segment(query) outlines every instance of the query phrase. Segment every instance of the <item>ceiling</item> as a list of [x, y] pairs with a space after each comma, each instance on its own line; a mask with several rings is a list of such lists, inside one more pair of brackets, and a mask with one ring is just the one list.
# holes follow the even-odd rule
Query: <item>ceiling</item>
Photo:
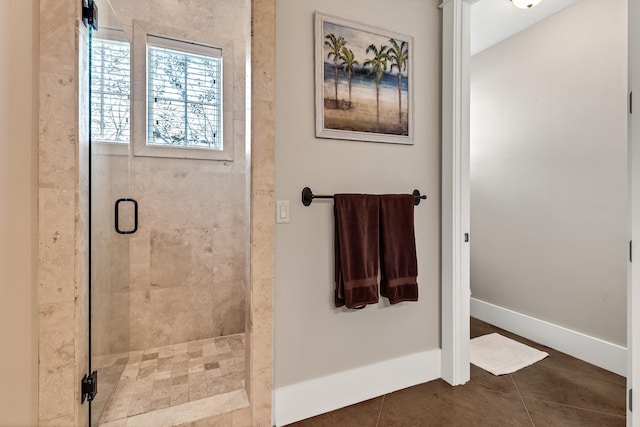
[[530, 9], [520, 9], [512, 5], [511, 0], [480, 0], [471, 7], [471, 55], [477, 53], [511, 36], [561, 10], [573, 4], [579, 0], [543, 0], [536, 6]]

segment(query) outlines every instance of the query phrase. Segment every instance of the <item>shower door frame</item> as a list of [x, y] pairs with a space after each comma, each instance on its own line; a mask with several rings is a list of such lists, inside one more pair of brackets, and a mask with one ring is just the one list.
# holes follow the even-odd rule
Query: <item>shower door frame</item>
[[[88, 72], [88, 84], [86, 94], [88, 101], [87, 122], [88, 144], [88, 216], [87, 220], [88, 226], [87, 246], [88, 256], [87, 328], [88, 332], [87, 339], [88, 369], [81, 381], [81, 404], [86, 401], [88, 405], [88, 426], [92, 425], [94, 415], [97, 417], [95, 424], [103, 414], [94, 414], [94, 397], [98, 394], [100, 389], [105, 393], [105, 387], [98, 387], [99, 378], [105, 378], [97, 371], [103, 368], [94, 365], [94, 328], [99, 322], [94, 321], [95, 307], [99, 300], [96, 294], [97, 288], [93, 275], [95, 261], [106, 254], [109, 260], [109, 255], [118, 249], [94, 251], [94, 233], [101, 231], [95, 229], [94, 216], [99, 207], [94, 205], [99, 202], [94, 191], [96, 166], [101, 166], [96, 161], [98, 156], [113, 156], [117, 158], [124, 153], [121, 146], [108, 147], [95, 150], [95, 144], [102, 144], [102, 140], [94, 140], [92, 133], [92, 97], [93, 93], [92, 68], [94, 49], [94, 38], [99, 31], [98, 12], [100, 8], [111, 7], [106, 0], [80, 0], [82, 4], [82, 20], [87, 30], [87, 46], [81, 45], [79, 49], [87, 48]], [[136, 200], [129, 198], [130, 188], [130, 174], [131, 162], [127, 160], [127, 172], [125, 181], [117, 193], [115, 201], [110, 198], [102, 205], [112, 209], [114, 218], [103, 226], [103, 232], [114, 233], [127, 236], [127, 248], [129, 244], [128, 236], [134, 234], [138, 228], [138, 205]], [[133, 202], [134, 210], [133, 227], [126, 231], [119, 228], [119, 207], [122, 202]], [[126, 271], [127, 283], [129, 282], [129, 256], [127, 250], [126, 265], [119, 265], [120, 269]], [[130, 141], [126, 146], [127, 159], [131, 154]], [[122, 365], [121, 373], [126, 365]], [[106, 280], [111, 280], [110, 274]], [[108, 35], [105, 39], [112, 39]], [[116, 392], [114, 387], [111, 393]]]

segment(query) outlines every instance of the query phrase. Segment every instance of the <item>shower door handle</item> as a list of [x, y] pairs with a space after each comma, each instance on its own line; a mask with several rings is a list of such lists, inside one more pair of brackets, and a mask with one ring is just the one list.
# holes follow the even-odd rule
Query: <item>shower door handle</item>
[[[121, 198], [116, 201], [115, 206], [115, 231], [120, 234], [132, 234], [136, 232], [138, 228], [138, 204], [135, 199], [125, 198]], [[125, 202], [129, 202], [133, 203], [134, 211], [134, 224], [132, 230], [121, 230], [119, 226], [119, 208], [120, 204]]]

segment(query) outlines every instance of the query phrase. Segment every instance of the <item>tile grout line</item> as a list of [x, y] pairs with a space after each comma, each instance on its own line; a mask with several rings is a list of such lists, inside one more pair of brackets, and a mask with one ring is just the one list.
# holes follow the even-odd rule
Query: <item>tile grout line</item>
[[[202, 373], [206, 373], [205, 358], [218, 359], [219, 355], [231, 353], [231, 357], [217, 360], [213, 363], [218, 363], [223, 360], [233, 360], [233, 367], [229, 366], [224, 369], [231, 369], [230, 373], [240, 372], [236, 367], [236, 361], [235, 354], [243, 353], [244, 343], [240, 333], [226, 336], [208, 338], [147, 349], [130, 351], [129, 358], [115, 385], [115, 389], [106, 402], [100, 418], [100, 425], [134, 417], [169, 408], [176, 408], [194, 401], [215, 397], [237, 390], [198, 390], [203, 396], [196, 396], [196, 388], [203, 386], [189, 380], [192, 375], [202, 378]], [[173, 404], [170, 400], [166, 405], [155, 407], [153, 405], [156, 387], [160, 380], [172, 380], [168, 385], [172, 393], [175, 386], [186, 386], [186, 401]], [[139, 408], [132, 411], [133, 399], [135, 395], [144, 396], [143, 412], [136, 412]], [[169, 365], [167, 370], [162, 372], [170, 376], [166, 378], [159, 378], [159, 361], [167, 361]], [[144, 381], [152, 382], [151, 390], [140, 393], [138, 389]], [[179, 375], [173, 375], [177, 364], [185, 364], [186, 373]], [[216, 351], [208, 355], [204, 355], [204, 346], [209, 344], [216, 345]], [[237, 342], [230, 343], [230, 340], [239, 335], [242, 343], [242, 349], [237, 347]], [[224, 368], [218, 367], [221, 373], [212, 379], [217, 382], [223, 378]], [[174, 384], [174, 379], [186, 377], [186, 383]], [[122, 411], [114, 414], [109, 411], [122, 405]], [[166, 357], [160, 357], [163, 350], [171, 350], [170, 355]], [[225, 344], [218, 349], [217, 342], [227, 340]], [[184, 352], [180, 351], [176, 354], [178, 347], [185, 348]], [[240, 382], [241, 386], [238, 390], [244, 389], [244, 382]], [[146, 370], [145, 376], [140, 375], [142, 370]], [[185, 359], [176, 361], [176, 357], [182, 357]], [[131, 357], [135, 352], [139, 357]], [[202, 384], [209, 383], [207, 378]], [[222, 383], [217, 383], [223, 385], [223, 389], [228, 388]], [[128, 369], [132, 371], [126, 376]], [[154, 356], [145, 358], [148, 354]], [[226, 350], [221, 352], [217, 350]]]
[[530, 421], [532, 426], [535, 427], [535, 424], [529, 412], [525, 402], [513, 377], [513, 375], [509, 374], [509, 378], [510, 377], [519, 396], [525, 410]]
[[542, 399], [532, 398], [527, 399], [529, 400], [544, 403], [550, 405], [559, 406], [578, 410], [603, 415], [622, 418], [626, 418], [626, 415], [622, 415], [610, 413], [592, 409], [576, 406], [555, 402]]
[[386, 394], [382, 396], [382, 400], [379, 412], [376, 423], [376, 427], [378, 427], [381, 416], [382, 411]]

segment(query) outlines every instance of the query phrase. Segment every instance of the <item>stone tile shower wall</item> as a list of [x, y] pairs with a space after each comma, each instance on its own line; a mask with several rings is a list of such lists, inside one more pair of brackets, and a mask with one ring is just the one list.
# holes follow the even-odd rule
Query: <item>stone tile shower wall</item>
[[243, 173], [233, 173], [234, 167], [207, 160], [134, 158], [132, 162], [132, 197], [138, 200], [140, 208], [140, 229], [130, 240], [130, 349], [134, 350], [244, 332], [245, 317], [246, 231], [245, 178]]
[[[234, 40], [233, 58], [224, 58], [234, 62], [233, 93], [224, 93], [233, 99], [233, 128], [224, 131], [233, 133], [235, 151], [233, 162], [131, 156], [130, 192], [120, 195], [110, 194], [111, 204], [117, 197], [133, 197], [139, 202], [139, 231], [130, 237], [128, 246], [117, 253], [107, 250], [113, 260], [101, 262], [103, 273], [111, 280], [103, 307], [96, 306], [95, 319], [129, 316], [129, 331], [107, 330], [95, 342], [104, 344], [104, 354], [117, 352], [124, 348], [135, 350], [242, 332], [245, 328], [246, 300], [247, 227], [245, 137], [245, 94], [248, 5], [244, 1], [202, 0], [187, 2], [110, 0], [119, 25], [131, 39], [134, 20], [181, 29], [182, 38], [189, 41], [189, 28], [203, 29], [226, 40]], [[111, 180], [103, 183], [108, 191], [127, 187], [126, 156], [103, 155], [96, 163], [110, 165], [96, 179]], [[119, 246], [119, 236], [113, 236], [111, 215], [114, 207], [104, 206], [104, 226], [111, 229], [111, 235], [103, 243]], [[128, 266], [129, 277], [125, 296], [120, 283], [122, 266]], [[135, 87], [138, 83], [132, 81], [132, 93], [141, 90]], [[128, 260], [122, 259], [128, 251]], [[133, 138], [145, 138], [135, 134]]]
[[92, 343], [93, 357], [129, 352], [129, 307], [129, 236], [117, 234], [114, 230], [114, 202], [119, 198], [129, 196], [127, 179], [128, 173], [128, 157], [123, 155], [93, 155], [92, 164], [92, 277]]
[[80, 3], [74, 0], [40, 0], [39, 118], [39, 170], [38, 219], [39, 225], [38, 320], [39, 339], [38, 354], [38, 420], [40, 426], [69, 425], [87, 425], [86, 405], [80, 405], [78, 385], [87, 368], [88, 332], [88, 279], [88, 226], [88, 164], [78, 160], [88, 158], [88, 131], [87, 127], [88, 101], [82, 90], [88, 85], [87, 50], [79, 50], [77, 46], [87, 46], [87, 31], [75, 17], [81, 16]]

